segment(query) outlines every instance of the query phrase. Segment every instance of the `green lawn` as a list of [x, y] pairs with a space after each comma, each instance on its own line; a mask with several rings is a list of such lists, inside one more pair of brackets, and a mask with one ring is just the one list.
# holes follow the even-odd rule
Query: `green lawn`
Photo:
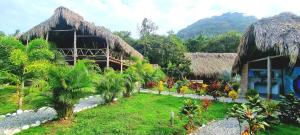
[[260, 135], [299, 135], [300, 133], [300, 126], [298, 126], [298, 127], [294, 125], [293, 125], [282, 124], [278, 125], [274, 127], [270, 130], [267, 130], [263, 133], [258, 134]]
[[[76, 116], [73, 122], [68, 122], [64, 121], [47, 123], [39, 127], [29, 129], [22, 132], [19, 134], [71, 134], [76, 134], [80, 135], [85, 134], [185, 134], [185, 131], [183, 127], [184, 123], [185, 122], [176, 117], [175, 124], [172, 128], [169, 124], [170, 112], [173, 111], [178, 115], [179, 108], [182, 106], [184, 98], [180, 98], [169, 96], [158, 95], [150, 94], [137, 94], [130, 98], [126, 99], [120, 99], [118, 102], [111, 105], [105, 105], [97, 107], [93, 109], [87, 110], [76, 114]], [[213, 119], [219, 119], [223, 118], [227, 110], [226, 108], [232, 106], [228, 104], [226, 106], [222, 103], [214, 103], [209, 109], [204, 118], [207, 122]]]
[[14, 112], [18, 109], [16, 97], [15, 93], [16, 91], [14, 87], [6, 87], [2, 89], [0, 89], [0, 115], [2, 115], [8, 113]]
[[[18, 103], [17, 105], [18, 99], [16, 93], [16, 88], [13, 86], [7, 86], [5, 87], [0, 89], [0, 115], [4, 115], [4, 114], [16, 112], [18, 109]], [[42, 96], [37, 94], [31, 93], [33, 94], [28, 94], [24, 97], [22, 110], [34, 109], [39, 108], [46, 105], [51, 101], [48, 100], [50, 99], [45, 96]], [[25, 91], [29, 89], [25, 88]]]

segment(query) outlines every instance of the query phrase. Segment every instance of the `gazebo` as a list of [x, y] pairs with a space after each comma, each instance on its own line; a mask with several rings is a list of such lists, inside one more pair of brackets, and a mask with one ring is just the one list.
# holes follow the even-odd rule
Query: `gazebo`
[[299, 96], [300, 90], [300, 65], [299, 60], [300, 36], [300, 17], [290, 13], [282, 13], [272, 17], [262, 19], [252, 24], [243, 36], [238, 49], [238, 55], [235, 60], [232, 70], [234, 74], [241, 74], [241, 95], [244, 95], [248, 89], [256, 89], [262, 96], [266, 96], [268, 98], [276, 97], [281, 94], [286, 94], [292, 92]]
[[64, 7], [60, 7], [55, 10], [55, 14], [45, 21], [37, 25], [28, 31], [21, 35], [20, 39], [28, 44], [29, 41], [35, 38], [43, 38], [50, 42], [55, 44], [57, 48], [62, 54], [65, 58], [65, 60], [71, 64], [76, 63], [76, 60], [85, 58], [94, 60], [102, 67], [112, 67], [115, 69], [120, 69], [122, 72], [123, 66], [128, 66], [129, 64], [128, 58], [131, 56], [135, 56], [143, 59], [143, 56], [137, 51], [125, 42], [119, 37], [115, 35], [107, 29], [100, 26], [96, 26], [92, 23], [85, 21], [83, 17], [72, 11]]

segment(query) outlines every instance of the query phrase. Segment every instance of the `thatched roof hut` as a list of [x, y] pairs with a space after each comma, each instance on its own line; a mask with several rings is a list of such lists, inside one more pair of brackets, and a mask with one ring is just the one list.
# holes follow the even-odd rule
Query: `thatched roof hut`
[[[67, 33], [68, 30], [75, 30], [78, 36], [77, 45], [78, 48], [82, 47], [95, 48], [104, 48], [106, 41], [110, 42], [109, 47], [115, 51], [124, 52], [125, 55], [129, 56], [136, 56], [140, 58], [144, 57], [137, 51], [125, 42], [119, 37], [113, 34], [107, 29], [101, 26], [95, 26], [95, 24], [85, 21], [83, 17], [76, 13], [64, 7], [58, 7], [55, 12], [50, 18], [36, 26], [26, 32], [20, 37], [23, 41], [30, 40], [34, 38], [41, 37], [48, 38], [49, 35], [49, 41], [54, 41], [61, 48], [69, 48], [72, 46], [73, 38], [73, 34]], [[56, 36], [58, 32], [54, 32], [54, 30], [61, 30], [60, 36]], [[90, 37], [88, 39], [84, 37]]]
[[219, 75], [224, 72], [226, 71], [230, 72], [235, 58], [236, 57], [236, 53], [203, 53], [198, 52], [194, 53], [186, 53], [185, 55], [187, 59], [191, 60], [191, 77], [197, 79], [201, 79], [205, 78], [214, 79]]
[[300, 40], [300, 17], [290, 13], [281, 13], [281, 14], [268, 18], [264, 18], [256, 22], [251, 25], [243, 36], [240, 43], [237, 54], [238, 54], [235, 60], [232, 70], [233, 74], [241, 74], [242, 70], [242, 66], [249, 61], [270, 56], [280, 55], [289, 58], [289, 63], [290, 67], [294, 66], [299, 56]]

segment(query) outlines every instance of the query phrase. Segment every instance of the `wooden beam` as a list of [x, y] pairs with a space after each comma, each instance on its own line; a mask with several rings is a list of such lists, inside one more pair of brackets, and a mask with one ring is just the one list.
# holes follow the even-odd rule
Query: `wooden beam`
[[272, 85], [271, 87], [272, 83], [271, 85], [272, 81], [271, 78], [272, 80], [271, 73], [271, 59], [269, 56], [267, 59], [267, 99], [271, 99], [271, 89]]
[[68, 31], [74, 31], [74, 29], [68, 29], [66, 30], [48, 30], [51, 31], [61, 32]]
[[94, 37], [98, 37], [100, 36], [92, 35], [77, 35], [78, 38], [83, 38]]
[[123, 52], [121, 52], [120, 60], [121, 62], [120, 63], [121, 67], [120, 68], [122, 74], [123, 72]]
[[107, 63], [106, 67], [109, 68], [109, 56], [110, 58], [109, 51], [110, 42], [107, 38], [106, 40], [106, 56], [107, 60], [106, 63]]
[[46, 35], [46, 40], [48, 43], [49, 34], [49, 30]]
[[76, 30], [74, 30], [74, 45], [73, 50], [74, 48], [73, 54], [74, 62], [74, 66], [76, 64], [77, 54], [77, 50], [76, 39], [77, 41], [76, 34]]
[[27, 35], [26, 44], [27, 46], [29, 42], [29, 35]]
[[270, 59], [280, 57], [285, 55], [277, 55], [275, 56], [270, 56], [263, 58], [253, 60], [249, 61], [248, 62], [248, 63], [255, 62], [259, 61], [268, 60], [269, 57]]

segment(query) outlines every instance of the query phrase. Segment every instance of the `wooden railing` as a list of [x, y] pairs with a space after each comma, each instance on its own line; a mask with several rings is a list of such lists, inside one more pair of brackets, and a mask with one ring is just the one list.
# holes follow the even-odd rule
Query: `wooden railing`
[[[77, 54], [76, 53], [75, 57], [82, 57], [93, 58], [97, 60], [95, 61], [100, 61], [104, 62], [107, 60], [105, 59], [100, 59], [102, 58], [106, 58], [107, 56], [106, 52], [106, 48], [97, 49], [83, 48], [76, 48], [77, 52], [76, 50]], [[74, 48], [58, 48], [58, 50], [65, 58], [69, 57], [74, 57]], [[121, 58], [117, 53], [110, 50], [109, 51], [109, 61], [112, 62], [121, 64]], [[125, 60], [122, 61], [123, 65], [130, 65], [129, 61]], [[73, 59], [70, 59], [66, 61], [73, 61]]]

